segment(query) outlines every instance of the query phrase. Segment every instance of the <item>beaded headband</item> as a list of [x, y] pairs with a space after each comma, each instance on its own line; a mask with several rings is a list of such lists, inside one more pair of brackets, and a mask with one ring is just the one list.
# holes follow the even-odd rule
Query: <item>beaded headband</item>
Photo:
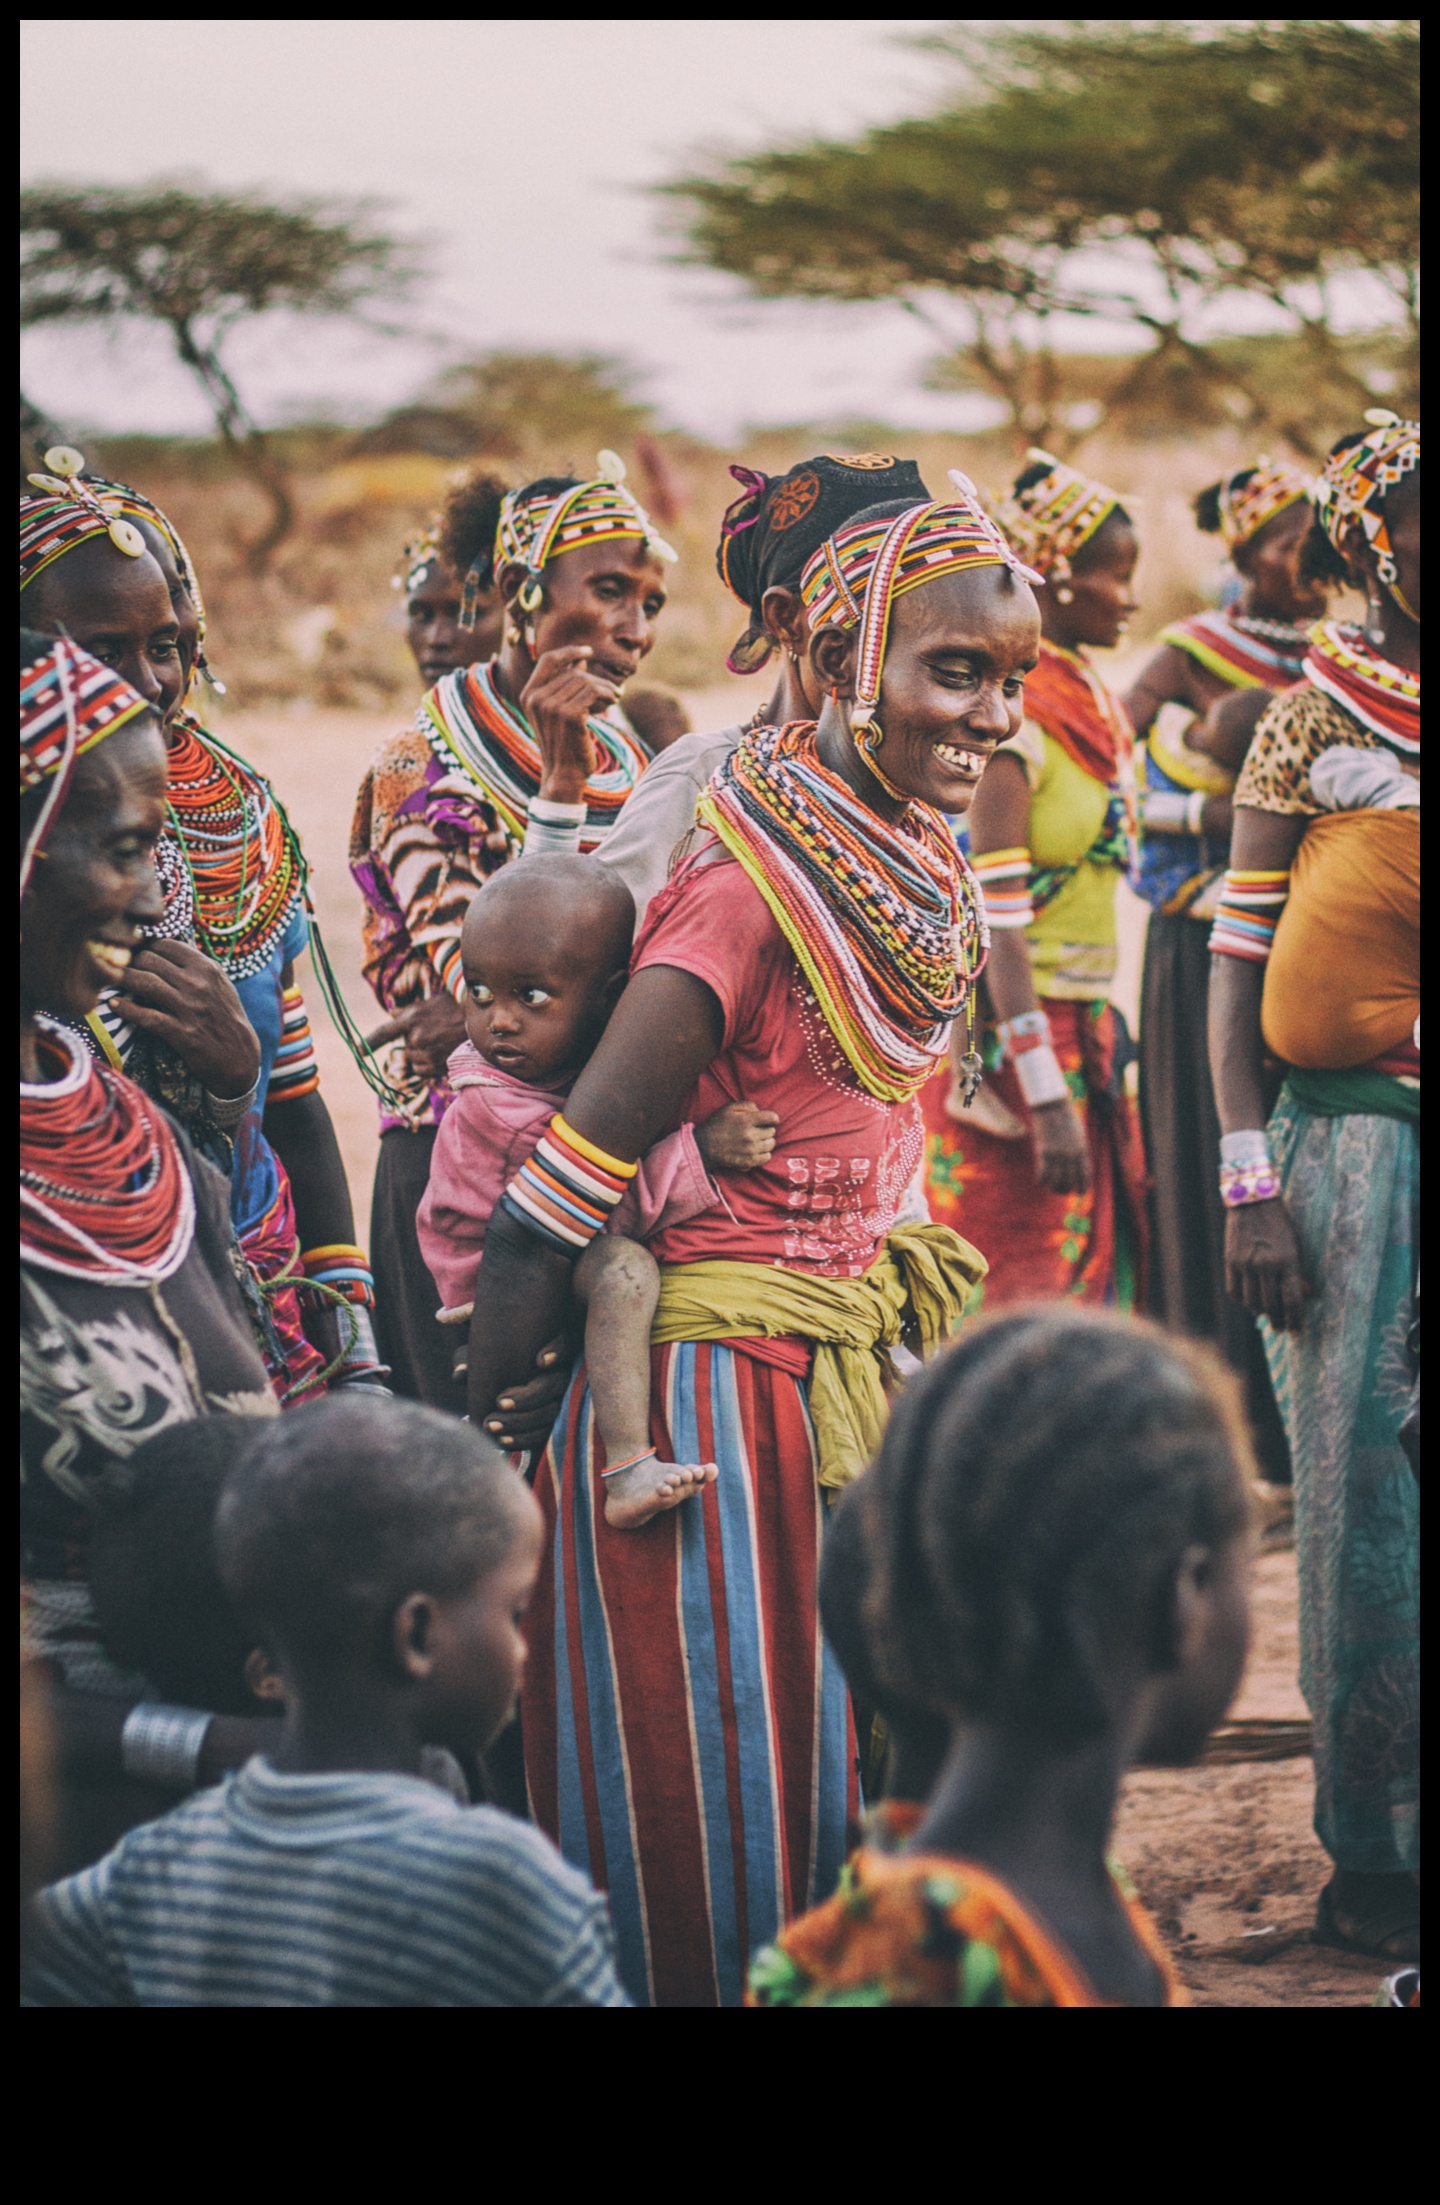
[[1011, 543], [1044, 574], [1060, 582], [1070, 579], [1072, 558], [1120, 504], [1119, 494], [1103, 483], [1087, 477], [1040, 448], [1031, 448], [1026, 457], [1033, 463], [1044, 463], [1049, 471], [1024, 490], [1010, 493], [995, 506], [996, 519]]
[[195, 609], [198, 626], [195, 660], [195, 668], [219, 695], [226, 695], [226, 686], [213, 675], [204, 652], [208, 618], [195, 565], [180, 534], [168, 517], [152, 500], [131, 486], [108, 478], [89, 476], [87, 485], [100, 494], [105, 507], [132, 519], [148, 522], [161, 534], [169, 545], [182, 581]]
[[49, 640], [42, 655], [20, 670], [20, 790], [22, 795], [54, 778], [38, 816], [22, 847], [20, 882], [22, 899], [52, 820], [65, 799], [79, 758], [151, 707], [117, 673], [63, 637]]
[[[619, 539], [639, 539], [660, 560], [674, 564], [679, 555], [659, 536], [644, 509], [625, 487], [625, 462], [608, 449], [597, 454], [597, 476], [555, 494], [508, 493], [501, 504], [494, 563], [497, 574], [503, 565], [516, 564], [527, 570], [518, 601], [523, 613], [538, 611], [542, 594], [541, 575], [547, 562], [581, 546]], [[477, 567], [468, 574], [460, 625], [474, 626], [472, 579], [478, 583]]]
[[85, 463], [82, 454], [70, 447], [56, 446], [46, 452], [47, 473], [30, 473], [27, 481], [43, 495], [20, 497], [20, 588], [24, 587], [54, 561], [81, 542], [104, 535], [128, 558], [144, 557], [146, 546], [138, 530], [122, 516], [115, 499], [103, 499], [92, 485], [79, 479]]
[[1244, 482], [1237, 479], [1247, 470], [1238, 470], [1221, 481], [1218, 501], [1221, 538], [1230, 551], [1251, 540], [1270, 520], [1293, 505], [1311, 499], [1311, 485], [1297, 471], [1264, 455], [1257, 459]]
[[397, 569], [392, 577], [391, 586], [408, 594], [418, 587], [440, 557], [440, 535], [441, 517], [437, 512], [419, 529], [410, 535], [403, 544]]
[[836, 530], [806, 565], [800, 586], [812, 633], [824, 624], [860, 629], [852, 728], [862, 731], [873, 723], [878, 705], [892, 607], [896, 598], [943, 575], [986, 565], [1004, 565], [1019, 579], [1038, 584], [1044, 577], [1023, 563], [982, 507], [975, 484], [956, 469], [948, 473], [957, 494], [953, 500], [913, 506], [892, 519], [858, 520]]
[[1315, 511], [1331, 543], [1341, 552], [1352, 528], [1358, 521], [1375, 555], [1380, 580], [1393, 590], [1399, 577], [1382, 505], [1384, 493], [1420, 465], [1420, 423], [1402, 420], [1387, 409], [1369, 409], [1364, 416], [1369, 431], [1362, 439], [1329, 457], [1314, 490]]

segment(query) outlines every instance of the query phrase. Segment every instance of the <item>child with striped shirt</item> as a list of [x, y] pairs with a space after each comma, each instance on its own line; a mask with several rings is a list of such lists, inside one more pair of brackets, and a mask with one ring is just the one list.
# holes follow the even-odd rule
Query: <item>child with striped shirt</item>
[[512, 1712], [526, 1653], [520, 1626], [540, 1561], [540, 1513], [527, 1488], [478, 1432], [417, 1404], [340, 1396], [263, 1425], [225, 1484], [215, 1541], [223, 1584], [278, 1674], [286, 1710], [273, 1752], [123, 1839], [102, 1861], [37, 1897], [21, 1995], [34, 2006], [624, 2006], [606, 1903], [537, 1830], [489, 1807], [465, 1808], [421, 1775], [426, 1747], [482, 1752]]

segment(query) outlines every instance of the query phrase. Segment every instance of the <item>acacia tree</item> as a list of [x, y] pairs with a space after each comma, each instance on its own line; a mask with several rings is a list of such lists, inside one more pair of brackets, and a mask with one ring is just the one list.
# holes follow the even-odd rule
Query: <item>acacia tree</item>
[[[1015, 432], [1066, 442], [1063, 359], [1051, 336], [1058, 317], [1125, 325], [1137, 348], [1082, 428], [1161, 393], [1172, 407], [1224, 394], [1230, 411], [1311, 451], [1327, 408], [1361, 405], [1370, 394], [1340, 338], [1336, 279], [1362, 268], [1389, 290], [1395, 318], [1413, 341], [1418, 319], [1418, 23], [1288, 19], [1241, 22], [1060, 20], [1040, 31], [964, 23], [924, 42], [945, 64], [953, 88], [938, 112], [841, 143], [822, 141], [723, 162], [668, 184], [684, 258], [739, 276], [756, 296], [898, 301], [938, 331], [950, 354], [945, 379], [989, 390], [1006, 403]], [[1243, 294], [1264, 300], [1306, 366], [1281, 398], [1272, 379], [1246, 377], [1244, 349], [1215, 341], [1216, 310]]]
[[364, 227], [361, 209], [314, 202], [272, 203], [253, 196], [231, 197], [163, 185], [134, 191], [57, 184], [32, 187], [21, 194], [21, 325], [135, 318], [158, 323], [169, 332], [179, 358], [200, 383], [223, 441], [270, 501], [270, 520], [247, 551], [253, 569], [262, 571], [293, 525], [293, 509], [283, 465], [242, 399], [220, 349], [225, 336], [242, 318], [281, 308], [308, 314], [354, 314], [370, 301], [400, 293], [410, 282], [414, 263], [397, 240]]

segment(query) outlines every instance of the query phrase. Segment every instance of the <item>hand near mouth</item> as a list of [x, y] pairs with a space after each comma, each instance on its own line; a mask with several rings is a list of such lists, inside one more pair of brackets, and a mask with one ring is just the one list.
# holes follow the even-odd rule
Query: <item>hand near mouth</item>
[[521, 705], [536, 733], [542, 759], [540, 795], [546, 801], [580, 803], [594, 763], [594, 746], [585, 721], [619, 700], [620, 683], [592, 663], [594, 654], [589, 646], [575, 646], [543, 654], [521, 696]]

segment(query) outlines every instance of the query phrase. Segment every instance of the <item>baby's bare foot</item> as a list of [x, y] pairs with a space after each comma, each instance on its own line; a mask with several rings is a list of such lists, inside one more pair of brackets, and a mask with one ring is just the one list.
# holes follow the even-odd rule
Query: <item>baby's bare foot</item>
[[681, 1465], [665, 1462], [652, 1455], [606, 1480], [606, 1520], [613, 1528], [638, 1529], [659, 1513], [675, 1507], [718, 1477], [717, 1464]]

